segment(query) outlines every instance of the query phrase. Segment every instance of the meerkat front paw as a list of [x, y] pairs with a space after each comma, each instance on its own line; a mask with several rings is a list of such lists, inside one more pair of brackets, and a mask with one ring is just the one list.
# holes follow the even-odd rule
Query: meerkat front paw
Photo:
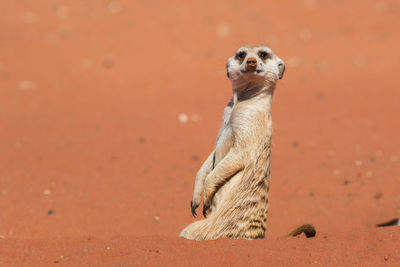
[[204, 194], [203, 205], [203, 216], [206, 217], [207, 217], [207, 212], [210, 208], [212, 203], [213, 194], [211, 189], [207, 189], [207, 186], [205, 186]]
[[210, 209], [211, 203], [211, 201], [205, 201], [203, 205], [203, 215], [206, 219], [207, 215], [207, 211]]
[[200, 201], [196, 202], [193, 200], [192, 200], [190, 204], [191, 210], [191, 212], [194, 218], [195, 217], [197, 216], [196, 210], [198, 207], [200, 203]]

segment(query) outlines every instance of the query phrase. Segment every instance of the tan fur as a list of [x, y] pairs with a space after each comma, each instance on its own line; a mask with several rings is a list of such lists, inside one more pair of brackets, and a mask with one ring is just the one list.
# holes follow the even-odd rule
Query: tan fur
[[[204, 190], [203, 211], [204, 216], [209, 213], [207, 218], [193, 223], [186, 227], [179, 236], [195, 240], [202, 240], [222, 238], [239, 238], [256, 239], [265, 237], [266, 224], [268, 208], [268, 194], [270, 178], [270, 164], [272, 132], [272, 123], [270, 109], [272, 97], [277, 79], [282, 77], [284, 69], [283, 61], [275, 55], [270, 48], [263, 46], [239, 48], [234, 55], [228, 59], [227, 70], [228, 76], [232, 82], [233, 96], [225, 108], [222, 126], [218, 135], [215, 149], [209, 156], [197, 174], [195, 180], [191, 205], [193, 216], [200, 203], [202, 190]], [[269, 57], [260, 58], [261, 51], [265, 51]]]

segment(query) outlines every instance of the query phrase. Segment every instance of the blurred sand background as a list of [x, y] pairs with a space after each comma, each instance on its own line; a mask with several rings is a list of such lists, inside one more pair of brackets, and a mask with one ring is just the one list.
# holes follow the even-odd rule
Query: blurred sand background
[[[397, 264], [400, 260], [400, 228], [376, 229], [374, 224], [400, 216], [400, 126], [399, 122], [400, 16], [400, 1], [289, 0], [275, 1], [122, 1], [0, 0], [0, 263], [4, 265], [52, 265], [56, 263], [87, 266], [176, 265], [315, 264]], [[198, 243], [177, 238], [181, 229], [193, 221], [189, 207], [194, 176], [212, 148], [220, 125], [224, 106], [231, 96], [231, 88], [225, 72], [226, 59], [241, 45], [268, 44], [286, 63], [285, 77], [278, 84], [273, 103], [274, 138], [267, 238], [260, 241], [226, 240]], [[314, 223], [318, 236], [311, 240], [303, 237], [288, 239], [282, 237], [301, 223]]]

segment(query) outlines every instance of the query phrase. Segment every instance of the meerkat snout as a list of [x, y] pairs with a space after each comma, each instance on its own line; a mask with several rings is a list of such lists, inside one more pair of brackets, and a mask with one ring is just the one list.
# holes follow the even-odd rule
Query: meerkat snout
[[247, 67], [250, 68], [255, 68], [257, 65], [257, 59], [253, 57], [251, 57], [247, 59]]

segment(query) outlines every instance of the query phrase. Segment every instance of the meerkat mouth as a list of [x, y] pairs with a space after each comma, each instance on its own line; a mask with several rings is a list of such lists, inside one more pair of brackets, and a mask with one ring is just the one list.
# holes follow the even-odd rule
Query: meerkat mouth
[[263, 70], [255, 69], [245, 69], [247, 70], [242, 70], [241, 73], [244, 74], [258, 74], [263, 72]]

